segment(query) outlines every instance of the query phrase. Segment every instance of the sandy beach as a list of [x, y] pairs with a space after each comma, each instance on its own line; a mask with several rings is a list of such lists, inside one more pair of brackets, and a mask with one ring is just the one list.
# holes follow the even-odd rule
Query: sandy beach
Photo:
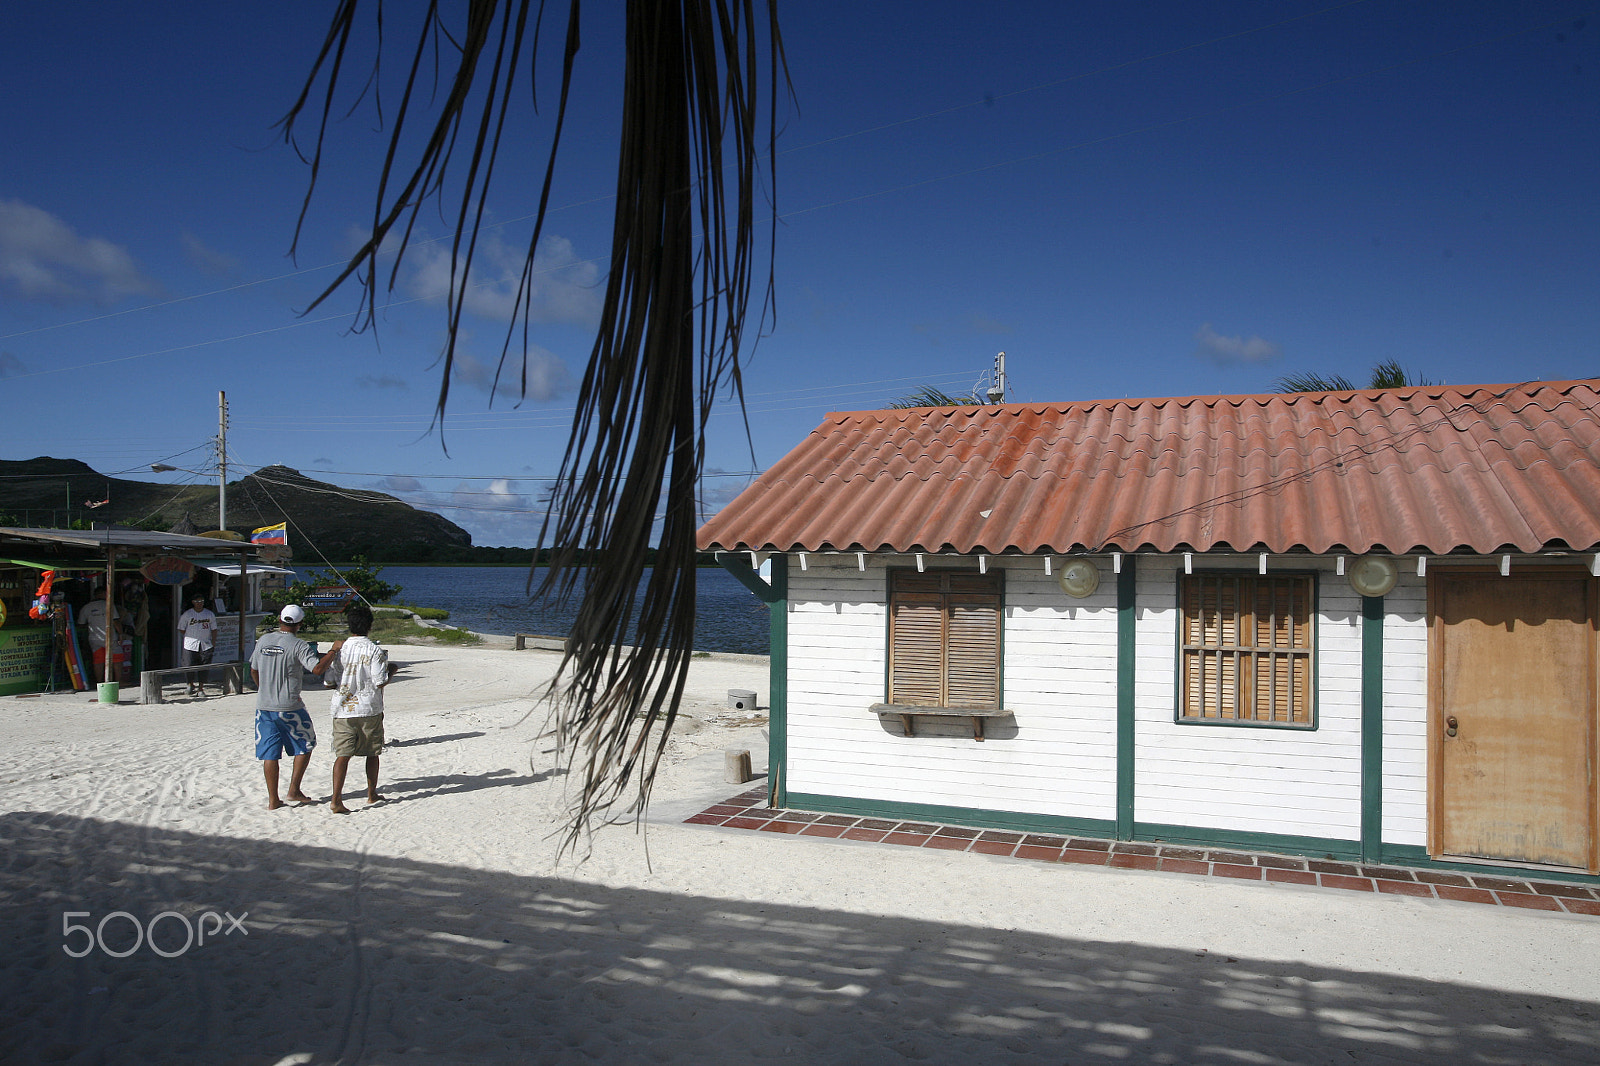
[[[768, 690], [765, 659], [727, 655], [695, 660], [682, 724], [665, 759], [645, 835], [620, 825], [598, 834], [584, 862], [558, 857], [567, 786], [534, 699], [559, 656], [495, 642], [481, 648], [395, 646], [381, 784], [389, 802], [363, 807], [353, 765], [345, 817], [316, 804], [268, 811], [252, 741], [253, 694], [101, 706], [87, 693], [0, 699], [3, 977], [0, 1060], [11, 1062], [443, 1063], [732, 1062], [786, 1058], [803, 1062], [1518, 1063], [1600, 1062], [1600, 920], [1495, 907], [1065, 865], [684, 825], [683, 819], [747, 787], [723, 782], [723, 749], [748, 748], [761, 774], [767, 749], [760, 717], [728, 708], [728, 689]], [[318, 750], [305, 783], [313, 798], [328, 799], [331, 756]], [[330, 735], [326, 693], [307, 689], [323, 744]]]

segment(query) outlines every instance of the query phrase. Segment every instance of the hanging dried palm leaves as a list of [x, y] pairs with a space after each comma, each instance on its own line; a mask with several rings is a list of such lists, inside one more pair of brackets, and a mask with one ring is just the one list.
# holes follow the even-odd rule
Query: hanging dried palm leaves
[[[583, 596], [555, 692], [562, 750], [583, 770], [568, 841], [574, 843], [601, 818], [641, 815], [687, 678], [694, 628], [696, 499], [705, 424], [718, 391], [726, 384], [742, 402], [739, 363], [751, 293], [756, 187], [763, 153], [769, 168], [783, 60], [774, 0], [757, 24], [755, 0], [629, 0], [626, 11], [626, 60], [612, 247], [599, 323], [550, 509], [538, 539], [553, 552], [539, 593]], [[318, 303], [354, 276], [363, 292], [360, 326], [371, 325], [382, 292], [393, 290], [423, 204], [448, 196], [454, 223], [443, 369], [434, 420], [441, 425], [485, 206], [519, 77], [532, 85], [544, 5], [530, 0], [468, 0], [460, 27], [430, 2], [416, 37], [378, 180], [370, 235]], [[304, 90], [282, 124], [292, 143], [297, 124], [318, 117], [302, 224], [323, 162], [324, 143], [356, 29], [360, 0], [341, 0]], [[579, 2], [571, 0], [551, 148], [517, 294], [517, 308], [499, 360], [527, 347], [535, 254], [547, 211], [579, 39]], [[442, 91], [423, 104], [430, 70], [443, 68]], [[401, 165], [418, 124], [424, 126], [414, 161]], [[644, 565], [658, 517], [657, 563]], [[764, 146], [758, 84], [767, 78]], [[382, 56], [383, 8], [380, 0], [374, 22]], [[771, 307], [770, 267], [761, 310]], [[394, 251], [386, 277], [379, 258]]]

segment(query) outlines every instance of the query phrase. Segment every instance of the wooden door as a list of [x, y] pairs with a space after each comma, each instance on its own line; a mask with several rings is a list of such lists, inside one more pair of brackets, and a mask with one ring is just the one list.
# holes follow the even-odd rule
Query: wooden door
[[1431, 575], [1433, 626], [1433, 738], [1435, 797], [1432, 838], [1434, 854], [1593, 869], [1595, 690], [1593, 583], [1587, 575], [1564, 572], [1505, 576], [1496, 573]]

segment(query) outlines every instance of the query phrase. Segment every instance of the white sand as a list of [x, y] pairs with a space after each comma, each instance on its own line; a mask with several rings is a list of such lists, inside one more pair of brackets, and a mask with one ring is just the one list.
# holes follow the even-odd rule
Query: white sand
[[[805, 1062], [1519, 1063], [1600, 1061], [1600, 920], [1474, 905], [1071, 866], [677, 824], [742, 787], [722, 783], [722, 748], [747, 747], [764, 770], [765, 738], [725, 703], [730, 687], [768, 693], [765, 659], [697, 660], [684, 729], [666, 761], [646, 841], [626, 827], [603, 832], [585, 864], [555, 861], [565, 779], [538, 737], [539, 714], [515, 725], [557, 657], [542, 651], [399, 647], [405, 673], [391, 686], [382, 786], [393, 802], [362, 808], [360, 762], [352, 766], [345, 818], [316, 805], [268, 812], [252, 744], [252, 696], [101, 708], [86, 694], [0, 699], [0, 834], [5, 854], [0, 903], [0, 1061], [313, 1063], [468, 1062], [722, 1062], [790, 1058]], [[63, 934], [63, 913], [93, 927], [114, 910], [146, 922], [159, 913], [245, 915], [244, 927], [166, 959], [145, 944], [124, 958], [66, 955], [89, 937]], [[116, 916], [102, 930], [112, 951], [132, 946], [131, 923]], [[314, 755], [307, 790], [325, 800], [331, 760]], [[156, 945], [173, 954], [185, 941], [180, 921], [162, 919]], [[311, 705], [326, 744], [329, 718], [320, 690]]]

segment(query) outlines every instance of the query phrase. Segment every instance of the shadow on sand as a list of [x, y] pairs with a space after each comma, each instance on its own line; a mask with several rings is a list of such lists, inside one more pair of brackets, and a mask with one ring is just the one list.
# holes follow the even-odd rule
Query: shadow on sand
[[386, 741], [385, 748], [409, 747], [451, 742], [470, 739], [486, 735], [483, 731], [468, 732], [439, 735], [400, 740]]
[[[1, 817], [0, 942], [4, 947], [0, 1061], [326, 1062], [724, 1061], [783, 1057], [810, 1064], [912, 1060], [944, 1063], [1504, 1063], [1600, 1061], [1600, 1029], [1593, 1004], [1346, 970], [842, 912], [605, 887], [314, 847], [302, 847], [48, 814], [21, 813]], [[182, 922], [164, 918], [153, 938], [170, 959], [142, 944], [120, 959], [95, 948], [81, 959], [67, 957], [88, 934], [63, 935], [64, 912], [92, 928], [116, 910], [100, 933], [112, 952], [132, 946], [133, 925], [166, 911], [244, 915], [245, 928], [183, 950]]]

